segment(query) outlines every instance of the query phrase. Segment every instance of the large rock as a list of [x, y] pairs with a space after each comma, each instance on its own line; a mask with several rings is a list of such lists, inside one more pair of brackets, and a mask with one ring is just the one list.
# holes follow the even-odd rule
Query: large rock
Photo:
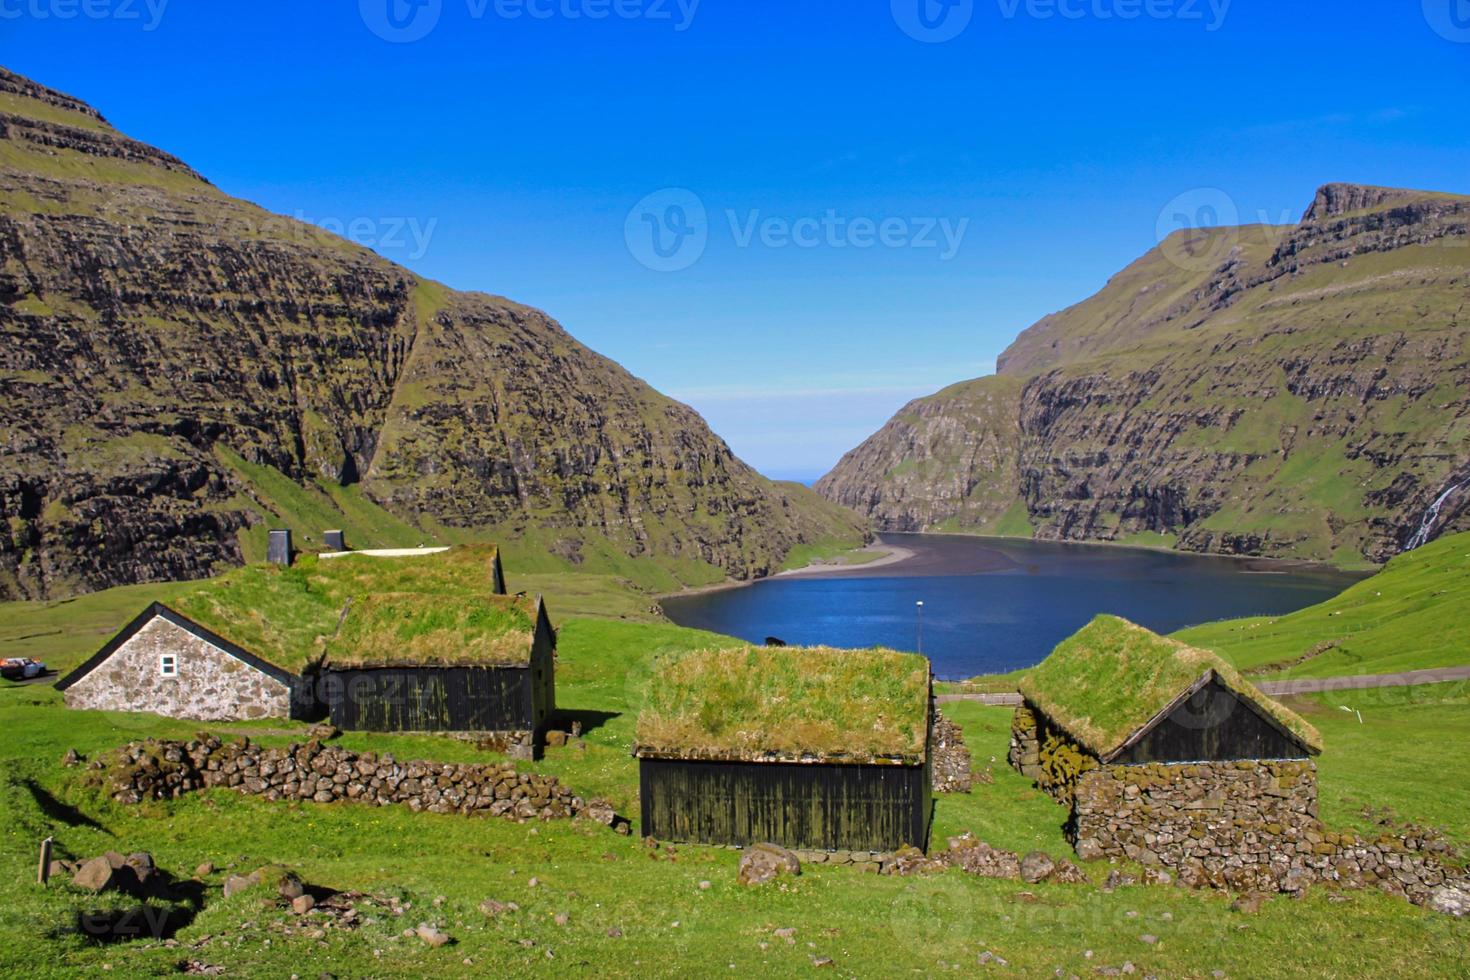
[[1056, 867], [1055, 863], [1049, 855], [1040, 851], [1031, 851], [1020, 862], [1020, 873], [1022, 878], [1029, 883], [1038, 883], [1044, 881], [1052, 874]]
[[1432, 890], [1428, 906], [1435, 911], [1461, 918], [1470, 912], [1470, 891], [1452, 886], [1445, 886]]
[[769, 843], [761, 843], [750, 846], [742, 855], [737, 874], [737, 881], [741, 884], [750, 886], [768, 883], [783, 874], [799, 875], [801, 871], [800, 861], [796, 854], [788, 849]]
[[114, 868], [106, 856], [91, 859], [82, 864], [73, 878], [73, 883], [79, 887], [95, 892], [101, 892], [113, 886], [114, 882]]

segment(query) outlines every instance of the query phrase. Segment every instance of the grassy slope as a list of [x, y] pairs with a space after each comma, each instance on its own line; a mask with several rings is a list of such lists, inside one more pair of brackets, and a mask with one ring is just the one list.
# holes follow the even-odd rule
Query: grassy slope
[[[110, 964], [115, 975], [163, 974], [188, 957], [250, 975], [326, 970], [342, 975], [564, 975], [568, 969], [618, 975], [806, 972], [813, 956], [833, 956], [841, 974], [871, 976], [974, 969], [981, 950], [997, 951], [1019, 975], [1079, 973], [1130, 960], [1143, 972], [1170, 976], [1257, 975], [1265, 963], [1279, 976], [1367, 975], [1442, 976], [1464, 973], [1470, 926], [1376, 894], [1356, 894], [1338, 905], [1317, 891], [1300, 903], [1277, 899], [1255, 918], [1230, 912], [1226, 896], [1129, 887], [1108, 895], [1091, 888], [1023, 885], [946, 875], [923, 879], [879, 878], [844, 869], [811, 868], [786, 889], [745, 890], [734, 885], [735, 853], [689, 846], [651, 852], [637, 839], [578, 824], [523, 825], [364, 807], [272, 804], [221, 791], [164, 805], [124, 807], [93, 795], [55, 761], [70, 745], [91, 753], [143, 734], [188, 734], [194, 726], [141, 716], [64, 712], [49, 688], [0, 689], [0, 722], [9, 735], [0, 748], [0, 861], [21, 871], [0, 878], [0, 970], [47, 977]], [[411, 913], [318, 941], [275, 931], [290, 918], [248, 893], [224, 901], [219, 874], [206, 880], [204, 912], [181, 932], [177, 950], [147, 940], [105, 948], [46, 933], [99, 902], [58, 883], [45, 891], [25, 882], [37, 840], [51, 833], [65, 856], [147, 847], [168, 870], [185, 873], [204, 860], [248, 869], [272, 861], [294, 866], [312, 883], [399, 895], [414, 904]], [[636, 767], [628, 755], [633, 720], [654, 657], [718, 643], [716, 637], [674, 627], [573, 620], [563, 630], [558, 699], [588, 724], [587, 750], [559, 749], [540, 765], [586, 794], [604, 794], [635, 819]], [[1329, 748], [1322, 760], [1324, 813], [1331, 821], [1353, 805], [1340, 798], [1364, 796], [1413, 816], [1449, 823], [1464, 842], [1470, 787], [1457, 780], [1423, 793], [1414, 777], [1458, 762], [1458, 740], [1470, 732], [1470, 698], [1454, 693], [1438, 702], [1365, 710], [1366, 724], [1324, 705], [1319, 709]], [[968, 828], [999, 846], [1064, 853], [1060, 809], [1001, 762], [995, 764], [996, 781], [967, 796], [941, 798], [936, 811], [936, 841]], [[962, 704], [951, 712], [965, 726], [980, 767], [1006, 751], [1009, 711]], [[350, 735], [348, 745], [392, 750], [402, 757], [481, 759], [471, 747], [432, 739]], [[458, 944], [436, 952], [398, 933], [428, 918], [454, 934]], [[475, 909], [487, 897], [520, 903], [520, 913], [490, 921]], [[1422, 725], [1452, 736], [1407, 752], [1405, 734]], [[783, 926], [798, 930], [791, 946], [772, 933]], [[1137, 939], [1146, 932], [1161, 940], [1150, 947]], [[1393, 768], [1400, 755], [1414, 768]]]
[[[1216, 651], [1241, 669], [1275, 677], [1320, 677], [1397, 672], [1425, 668], [1463, 665], [1470, 661], [1470, 537], [1469, 533], [1444, 538], [1392, 560], [1380, 573], [1357, 584], [1335, 598], [1290, 615], [1272, 618], [1258, 617], [1207, 624], [1175, 634], [1184, 642]], [[1299, 663], [1293, 662], [1315, 651], [1320, 651]]]

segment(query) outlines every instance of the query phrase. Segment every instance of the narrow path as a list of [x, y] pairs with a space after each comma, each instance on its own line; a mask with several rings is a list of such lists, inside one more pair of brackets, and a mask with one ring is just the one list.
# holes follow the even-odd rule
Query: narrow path
[[[1281, 696], [1335, 691], [1412, 686], [1470, 680], [1470, 665], [1457, 667], [1424, 669], [1391, 674], [1344, 676], [1338, 677], [1297, 679], [1259, 682], [1255, 685], [1268, 696]], [[935, 696], [938, 704], [965, 701], [997, 706], [1015, 706], [1021, 703], [1021, 695], [1013, 693], [978, 693], [974, 694], [943, 694]]]

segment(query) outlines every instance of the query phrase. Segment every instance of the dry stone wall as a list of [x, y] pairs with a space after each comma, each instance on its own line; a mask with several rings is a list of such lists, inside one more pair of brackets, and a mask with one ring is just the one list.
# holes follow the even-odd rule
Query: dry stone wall
[[396, 760], [391, 754], [355, 753], [315, 741], [283, 748], [261, 748], [244, 739], [227, 743], [203, 732], [192, 741], [137, 741], [90, 765], [100, 773], [112, 798], [125, 803], [178, 798], [188, 792], [223, 786], [271, 800], [307, 800], [322, 803], [349, 801], [377, 805], [405, 805], [417, 812], [479, 814], [521, 821], [585, 816], [627, 834], [629, 825], [604, 801], [583, 801], [555, 777], [517, 772], [512, 763], [460, 764]]
[[[291, 696], [289, 687], [164, 618], [156, 616], [93, 671], [83, 677], [65, 691], [65, 702], [69, 708], [91, 710], [140, 711], [197, 721], [249, 720], [290, 716]], [[173, 676], [163, 676], [159, 661], [164, 654], [176, 657], [177, 673]]]
[[936, 710], [931, 745], [932, 787], [935, 792], [946, 793], [969, 793], [972, 787], [972, 755], [965, 742], [962, 728]]
[[1311, 761], [1244, 761], [1236, 762], [1105, 766], [1083, 774], [1077, 785], [1069, 833], [1082, 859], [1123, 858], [1172, 870], [1184, 886], [1296, 893], [1317, 882], [1350, 888], [1372, 887], [1426, 906], [1442, 889], [1470, 890], [1470, 874], [1445, 842], [1425, 836], [1385, 834], [1371, 840], [1352, 832], [1332, 833], [1318, 821], [1316, 767]]

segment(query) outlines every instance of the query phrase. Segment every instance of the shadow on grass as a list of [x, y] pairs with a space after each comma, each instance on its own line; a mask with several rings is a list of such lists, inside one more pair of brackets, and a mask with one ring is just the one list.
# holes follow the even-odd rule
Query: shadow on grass
[[75, 807], [59, 800], [31, 779], [23, 779], [22, 784], [32, 796], [36, 804], [47, 817], [71, 827], [84, 827], [112, 835], [110, 830]]
[[556, 727], [562, 730], [570, 731], [573, 723], [580, 723], [582, 734], [586, 734], [604, 725], [613, 719], [620, 717], [620, 713], [591, 710], [575, 710], [559, 709], [554, 716], [554, 722]]

